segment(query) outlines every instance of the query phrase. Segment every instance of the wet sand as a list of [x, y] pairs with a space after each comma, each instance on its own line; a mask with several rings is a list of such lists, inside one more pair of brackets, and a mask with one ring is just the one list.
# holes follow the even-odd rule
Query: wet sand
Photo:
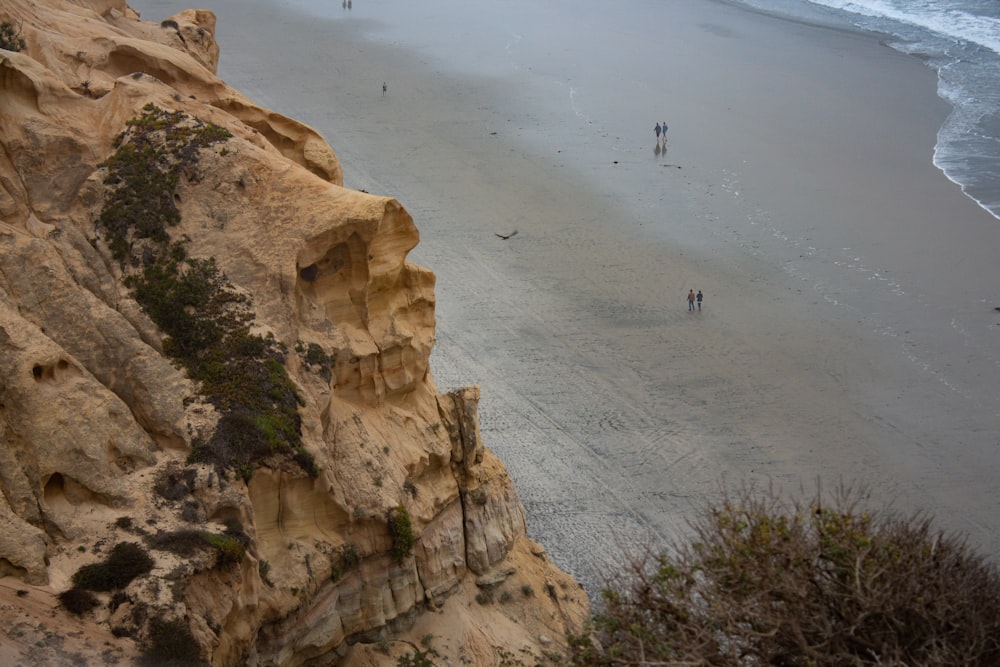
[[[987, 553], [1000, 554], [1000, 419], [995, 291], [1000, 282], [996, 223], [932, 167], [929, 154], [947, 107], [935, 97], [933, 72], [865, 36], [789, 23], [715, 3], [676, 2], [661, 37], [674, 62], [688, 64], [653, 91], [629, 80], [614, 84], [647, 91], [641, 103], [623, 104], [620, 90], [561, 89], [574, 113], [553, 124], [542, 89], [514, 76], [461, 76], [426, 53], [364, 38], [381, 30], [371, 19], [322, 21], [258, 0], [220, 0], [207, 6], [218, 14], [222, 78], [256, 101], [314, 126], [328, 139], [344, 165], [346, 186], [397, 197], [414, 217], [423, 239], [410, 258], [437, 273], [438, 340], [431, 366], [439, 388], [479, 384], [483, 437], [508, 465], [528, 511], [529, 534], [547, 546], [554, 560], [595, 592], [625, 545], [651, 541], [661, 546], [683, 535], [685, 520], [724, 484], [772, 484], [788, 493], [845, 482], [865, 484], [904, 511], [924, 509]], [[186, 4], [172, 0], [133, 2], [147, 20], [160, 21]], [[651, 108], [670, 108], [668, 148], [654, 150]], [[689, 313], [683, 298], [691, 287], [707, 294], [703, 312]], [[615, 124], [588, 135], [612, 104], [622, 105]]]

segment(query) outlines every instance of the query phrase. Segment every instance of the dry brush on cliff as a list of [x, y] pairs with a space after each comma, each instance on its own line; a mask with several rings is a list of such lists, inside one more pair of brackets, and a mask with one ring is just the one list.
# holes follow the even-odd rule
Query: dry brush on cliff
[[901, 517], [888, 510], [866, 510], [861, 490], [842, 489], [829, 501], [819, 494], [809, 503], [786, 503], [774, 495], [745, 489], [707, 507], [695, 524], [692, 537], [673, 553], [647, 553], [629, 560], [604, 588], [603, 611], [593, 618], [594, 637], [574, 636], [572, 664], [580, 666], [649, 665], [715, 665], [722, 667], [757, 665], [833, 667], [852, 665], [990, 666], [1000, 663], [1000, 575], [995, 566], [973, 552], [960, 537], [935, 531], [928, 517]]

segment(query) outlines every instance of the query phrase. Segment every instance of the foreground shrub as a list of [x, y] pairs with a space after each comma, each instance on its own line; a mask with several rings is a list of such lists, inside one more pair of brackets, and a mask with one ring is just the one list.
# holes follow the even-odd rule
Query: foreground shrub
[[1000, 664], [1000, 577], [995, 567], [973, 553], [962, 539], [932, 530], [930, 519], [919, 515], [905, 520], [890, 512], [878, 513], [860, 510], [861, 493], [842, 489], [828, 507], [818, 495], [807, 507], [797, 503], [788, 506], [775, 497], [746, 491], [709, 508], [693, 525], [694, 539], [673, 553], [647, 554], [628, 563], [624, 573], [608, 582], [603, 592], [604, 612], [591, 619], [596, 645], [587, 637], [570, 637], [573, 665], [691, 664], [720, 666], [771, 665], [830, 667], [848, 665], [992, 666]]
[[149, 572], [154, 567], [154, 562], [140, 545], [129, 542], [121, 542], [114, 547], [108, 557], [102, 562], [83, 566], [72, 576], [72, 582], [76, 588], [94, 591], [110, 591], [124, 588], [135, 578]]

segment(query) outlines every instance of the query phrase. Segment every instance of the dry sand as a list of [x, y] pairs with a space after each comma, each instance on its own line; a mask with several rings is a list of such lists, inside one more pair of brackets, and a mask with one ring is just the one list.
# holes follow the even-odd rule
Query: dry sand
[[[863, 36], [791, 24], [714, 3], [677, 2], [663, 33], [664, 49], [698, 71], [670, 78], [657, 94], [672, 99], [668, 152], [653, 151], [652, 125], [661, 118], [633, 108], [635, 139], [604, 138], [610, 148], [550, 125], [535, 109], [537, 91], [504, 77], [462, 77], [430, 56], [364, 38], [380, 29], [369, 19], [321, 21], [260, 0], [220, 0], [206, 5], [217, 13], [222, 78], [260, 103], [310, 124], [325, 135], [344, 164], [346, 186], [397, 197], [413, 215], [423, 239], [411, 258], [438, 273], [438, 342], [431, 365], [439, 387], [481, 384], [483, 436], [509, 467], [529, 513], [529, 534], [547, 546], [555, 561], [595, 592], [621, 546], [649, 540], [662, 545], [682, 535], [686, 519], [724, 484], [756, 483], [812, 493], [817, 480], [868, 484], [903, 509], [928, 509], [944, 528], [967, 532], [986, 553], [1000, 554], [999, 503], [993, 487], [1000, 477], [995, 358], [983, 360], [977, 346], [948, 343], [958, 317], [947, 314], [955, 282], [987, 292], [1000, 283], [995, 222], [932, 167], [929, 152], [947, 108], [935, 97], [933, 72]], [[146, 20], [160, 21], [188, 2], [144, 0], [133, 3]], [[951, 365], [986, 365], [967, 385], [948, 379]], [[705, 311], [692, 316], [682, 301], [689, 288], [705, 290]], [[983, 294], [973, 294], [988, 336], [1000, 331]], [[933, 307], [901, 331], [914, 304]], [[856, 232], [863, 249], [838, 243]], [[907, 285], [920, 285], [915, 301], [907, 301]], [[567, 137], [557, 150], [551, 136]]]

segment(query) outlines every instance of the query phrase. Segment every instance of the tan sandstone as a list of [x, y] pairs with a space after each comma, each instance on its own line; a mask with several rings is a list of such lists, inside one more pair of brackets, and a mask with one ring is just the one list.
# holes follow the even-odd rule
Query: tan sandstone
[[[558, 656], [567, 632], [580, 630], [587, 613], [586, 595], [525, 533], [525, 514], [510, 476], [480, 439], [475, 386], [439, 394], [428, 367], [435, 334], [434, 273], [406, 261], [420, 236], [412, 218], [394, 198], [344, 189], [339, 161], [323, 137], [302, 123], [258, 106], [216, 78], [215, 16], [207, 10], [188, 10], [159, 25], [143, 21], [121, 0], [0, 0], [0, 21], [18, 25], [27, 44], [23, 52], [0, 51], [0, 494], [0, 664], [131, 664], [148, 637], [144, 620], [156, 614], [186, 622], [210, 665], [396, 665], [396, 657], [432, 646], [441, 664], [498, 664], [509, 655], [530, 664]], [[257, 327], [288, 346], [316, 344], [336, 359], [328, 378], [292, 352], [286, 366], [301, 395], [302, 440], [319, 467], [317, 478], [283, 466], [257, 468], [248, 482], [186, 461], [194, 439], [208, 437], [218, 417], [185, 374], [163, 354], [161, 335], [132, 298], [96, 224], [106, 190], [99, 165], [113, 153], [116, 136], [150, 103], [225, 127], [234, 137], [207, 150], [179, 185], [175, 203], [183, 217], [171, 235], [189, 237], [192, 257], [213, 257], [231, 282], [252, 297]], [[143, 543], [154, 533], [194, 527], [220, 532], [228, 520], [240, 521], [252, 542], [236, 567], [218, 568], [210, 558], [149, 549], [156, 566], [107, 603], [79, 617], [64, 611], [57, 598], [80, 566], [98, 561], [118, 541]], [[386, 515], [401, 504], [409, 512], [417, 539], [411, 555], [398, 562], [392, 555]], [[356, 567], [338, 572], [338, 557], [349, 547], [361, 557]]]

